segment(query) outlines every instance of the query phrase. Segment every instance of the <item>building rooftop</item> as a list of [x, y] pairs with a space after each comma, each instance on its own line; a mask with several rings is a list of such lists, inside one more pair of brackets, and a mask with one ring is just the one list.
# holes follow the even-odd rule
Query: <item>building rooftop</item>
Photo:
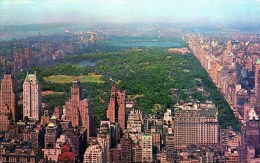
[[152, 138], [152, 135], [148, 134], [142, 134], [142, 138], [149, 138], [147, 139]]
[[249, 120], [259, 120], [259, 118], [257, 114], [256, 113], [254, 108], [251, 108], [251, 109], [248, 114], [249, 118]]
[[49, 119], [55, 120], [58, 118], [53, 114], [51, 118]]
[[256, 62], [256, 64], [259, 64], [260, 66], [260, 58], [258, 58]]
[[247, 146], [247, 148], [251, 150], [255, 150], [253, 146]]
[[191, 113], [193, 114], [197, 113], [196, 115], [200, 117], [213, 117], [213, 118], [217, 117], [218, 111], [214, 104], [210, 101], [206, 101], [205, 103], [196, 102], [192, 102], [186, 103], [180, 105], [180, 104], [175, 105], [175, 111], [174, 109], [175, 114]]
[[48, 127], [55, 127], [55, 124], [54, 123], [50, 123], [49, 122]]
[[36, 71], [35, 74], [28, 74], [28, 73], [27, 71], [27, 75], [25, 79], [25, 82], [31, 82], [29, 81], [36, 82], [37, 82]]
[[59, 160], [64, 161], [62, 160], [66, 161], [64, 160], [69, 161], [74, 161], [75, 160], [77, 155], [75, 153], [71, 152], [65, 152], [63, 153], [59, 156]]

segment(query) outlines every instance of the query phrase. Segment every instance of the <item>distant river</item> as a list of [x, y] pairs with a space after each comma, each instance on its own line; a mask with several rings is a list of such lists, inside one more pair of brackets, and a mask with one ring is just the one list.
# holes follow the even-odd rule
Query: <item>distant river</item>
[[35, 36], [39, 35], [39, 33], [43, 35], [48, 35], [57, 34], [57, 33], [59, 34], [64, 32], [64, 29], [68, 29], [67, 28], [70, 29], [71, 32], [73, 32], [85, 30], [85, 28], [80, 26], [71, 26], [67, 27], [69, 26], [55, 27], [50, 29], [43, 29], [45, 28], [40, 29], [40, 27], [36, 28], [36, 29], [34, 28], [33, 29], [33, 25], [32, 26], [33, 30], [22, 30], [18, 32], [14, 32], [13, 34], [5, 35], [1, 35], [1, 32], [0, 35], [0, 41], [8, 41], [14, 39], [23, 39], [28, 37]]
[[181, 46], [179, 42], [164, 41], [160, 41], [156, 42], [155, 41], [151, 42], [148, 41], [148, 42], [143, 41], [145, 42], [129, 42], [123, 43], [125, 42], [119, 43], [118, 43], [113, 44], [117, 46], [130, 47], [179, 47]]

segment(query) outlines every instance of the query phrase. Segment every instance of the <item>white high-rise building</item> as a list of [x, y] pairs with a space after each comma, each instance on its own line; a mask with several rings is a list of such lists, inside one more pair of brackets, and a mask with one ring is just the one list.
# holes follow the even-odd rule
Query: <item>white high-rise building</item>
[[103, 163], [105, 162], [104, 155], [103, 151], [100, 145], [98, 144], [93, 144], [89, 146], [86, 150], [86, 151], [84, 155], [84, 163]]
[[131, 108], [129, 115], [128, 114], [127, 126], [127, 130], [132, 134], [141, 133], [142, 131], [142, 121], [143, 123], [142, 116], [142, 112], [140, 110], [132, 109]]
[[42, 111], [42, 104], [41, 89], [41, 85], [38, 81], [36, 75], [36, 71], [35, 74], [28, 74], [28, 72], [27, 71], [27, 75], [23, 84], [23, 117], [27, 116], [29, 119], [40, 120], [40, 118]]

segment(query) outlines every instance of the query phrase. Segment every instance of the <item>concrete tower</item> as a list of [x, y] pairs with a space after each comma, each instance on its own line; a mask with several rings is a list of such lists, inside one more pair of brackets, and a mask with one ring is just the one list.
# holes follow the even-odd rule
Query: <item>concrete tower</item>
[[16, 81], [14, 77], [11, 73], [7, 72], [4, 74], [4, 78], [1, 81], [0, 98], [0, 113], [3, 114], [7, 112], [10, 112], [12, 117], [11, 118], [12, 120], [16, 122], [17, 120], [17, 109], [18, 101], [17, 88], [16, 90], [17, 85]]
[[120, 127], [121, 132], [123, 132], [125, 130], [126, 124], [126, 93], [125, 91], [121, 91], [117, 90], [115, 85], [113, 85], [111, 89], [111, 93], [110, 102], [107, 111], [107, 118], [109, 118], [110, 122], [113, 123], [118, 122]]
[[40, 116], [42, 115], [42, 104], [41, 89], [41, 85], [37, 79], [36, 75], [36, 71], [35, 74], [28, 74], [28, 72], [27, 71], [27, 75], [23, 84], [23, 114], [24, 118], [26, 116], [31, 119], [38, 120], [40, 120]]
[[82, 96], [82, 88], [81, 84], [79, 80], [74, 80], [71, 89], [71, 95], [70, 99], [66, 102], [64, 106], [65, 114], [65, 119], [71, 121], [72, 126], [74, 127], [79, 126], [86, 127], [87, 129], [87, 138], [88, 138], [95, 135], [95, 127], [94, 118], [88, 99], [83, 99]]
[[142, 137], [141, 145], [142, 149], [142, 162], [153, 162], [152, 144], [152, 135], [148, 134], [143, 134]]
[[259, 118], [254, 109], [255, 108], [251, 108], [247, 116], [246, 125], [246, 145], [249, 146], [253, 146], [254, 148], [258, 148], [260, 147], [259, 134]]
[[255, 70], [255, 93], [257, 104], [258, 105], [260, 105], [260, 58], [258, 59], [257, 60]]
[[227, 51], [228, 53], [232, 53], [232, 45], [231, 41], [228, 41], [227, 44]]
[[116, 87], [114, 84], [111, 89], [110, 103], [109, 104], [107, 111], [107, 119], [108, 117], [111, 123], [115, 123], [116, 121], [116, 105], [117, 107], [116, 100]]

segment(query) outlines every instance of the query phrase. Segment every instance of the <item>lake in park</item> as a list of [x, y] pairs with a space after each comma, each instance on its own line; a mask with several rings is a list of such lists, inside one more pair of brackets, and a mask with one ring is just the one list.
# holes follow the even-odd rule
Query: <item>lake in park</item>
[[77, 66], [82, 67], [87, 66], [91, 66], [92, 67], [96, 65], [96, 61], [84, 60], [83, 60], [79, 62], [78, 61]]
[[178, 42], [170, 41], [146, 41], [144, 42], [121, 42], [123, 43], [118, 42], [112, 45], [127, 47], [179, 47], [183, 46]]

